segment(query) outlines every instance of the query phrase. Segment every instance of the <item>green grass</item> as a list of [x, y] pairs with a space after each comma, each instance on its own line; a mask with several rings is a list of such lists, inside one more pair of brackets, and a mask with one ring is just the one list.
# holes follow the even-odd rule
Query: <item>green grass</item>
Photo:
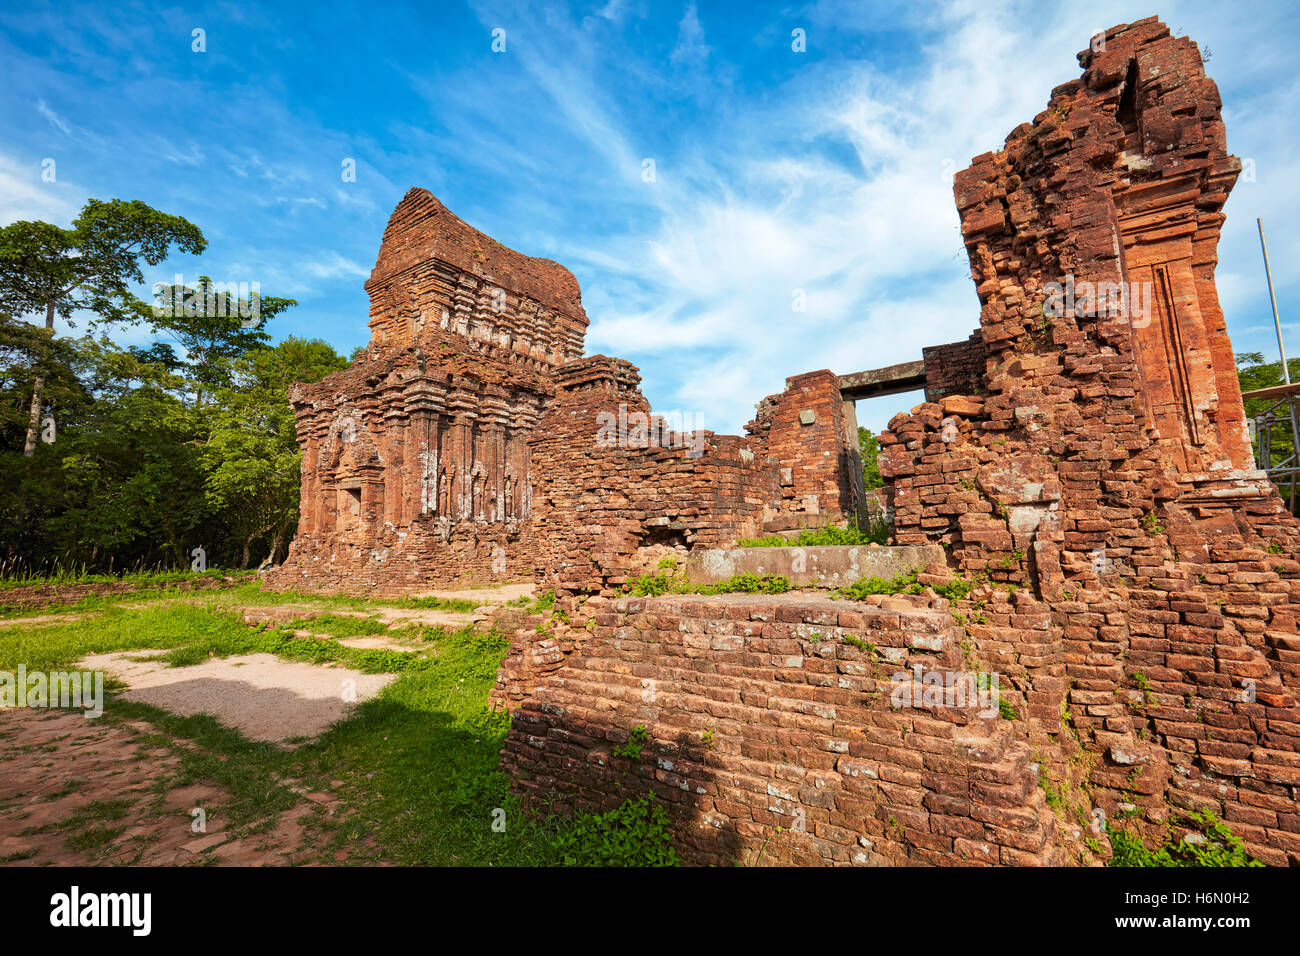
[[[467, 614], [480, 606], [481, 602], [456, 598], [427, 597], [372, 599], [342, 595], [323, 595], [291, 591], [277, 592], [264, 590], [256, 572], [210, 570], [200, 574], [189, 572], [156, 572], [118, 576], [90, 575], [65, 580], [43, 579], [0, 579], [0, 619], [66, 612], [84, 613], [98, 611], [116, 604], [169, 599], [202, 599], [204, 603], [257, 606], [279, 606], [287, 604], [310, 604], [317, 607], [345, 610], [363, 610], [381, 607], [411, 610], [438, 610]], [[126, 582], [136, 585], [132, 591], [103, 595], [88, 595], [74, 602], [40, 607], [23, 606], [14, 601], [5, 601], [5, 590], [47, 584], [115, 583]], [[228, 587], [194, 590], [181, 586], [200, 578], [224, 580], [229, 577], [233, 581]]]
[[760, 575], [747, 572], [735, 575], [723, 581], [710, 584], [692, 584], [685, 581], [670, 570], [640, 576], [625, 587], [625, 593], [637, 596], [660, 596], [668, 593], [683, 594], [759, 593], [772, 594], [784, 593], [792, 589], [789, 579], [782, 575]]
[[323, 614], [315, 617], [294, 619], [283, 626], [290, 630], [304, 630], [326, 634], [336, 639], [392, 633], [388, 624], [376, 617], [361, 617], [350, 615]]
[[788, 547], [794, 545], [794, 541], [778, 534], [774, 534], [753, 538], [739, 538], [735, 547], [741, 548], [764, 547]]
[[471, 612], [481, 605], [481, 602], [469, 600], [427, 596], [429, 597], [369, 601], [373, 605], [410, 609], [433, 609], [454, 612]]
[[865, 531], [852, 522], [848, 527], [824, 526], [818, 529], [803, 529], [793, 541], [779, 535], [769, 535], [756, 538], [742, 538], [737, 543], [737, 547], [779, 547], [860, 546], [872, 544], [885, 545], [890, 535], [890, 526], [883, 522], [873, 522]]
[[183, 570], [162, 571], [158, 570], [114, 574], [92, 573], [71, 568], [62, 569], [46, 574], [18, 573], [0, 577], [0, 590], [57, 585], [130, 583], [143, 587], [164, 587], [198, 579], [254, 579], [257, 573], [253, 570], [240, 570], [212, 568], [202, 572]]
[[[208, 571], [200, 574], [188, 572], [171, 572], [107, 577], [101, 582], [86, 580], [52, 581], [48, 580], [36, 582], [0, 584], [0, 619], [71, 612], [78, 613], [98, 611], [118, 603], [136, 603], [143, 600], [158, 600], [168, 598], [193, 598], [201, 596], [206, 600], [212, 595], [235, 593], [257, 595], [261, 584], [254, 578], [255, 572]], [[125, 592], [102, 595], [88, 594], [73, 602], [38, 606], [24, 605], [15, 600], [6, 600], [6, 592], [23, 587], [59, 584], [113, 583], [124, 582], [135, 585], [134, 589]], [[223, 581], [228, 578], [235, 582], [223, 588], [193, 589], [180, 586], [201, 579], [213, 579]]]
[[[835, 593], [839, 596], [855, 600], [862, 600], [869, 595], [920, 594], [927, 588], [918, 582], [919, 571], [914, 569], [887, 580], [875, 576], [858, 580], [851, 585], [838, 589]], [[959, 576], [948, 585], [935, 585], [931, 587], [935, 593], [952, 601], [960, 601], [966, 598], [979, 584]]]
[[[83, 619], [42, 626], [0, 626], [0, 669], [69, 670], [86, 654], [149, 648], [173, 666], [186, 666], [216, 656], [261, 652], [314, 663], [334, 662], [368, 672], [392, 672], [399, 676], [377, 696], [358, 705], [349, 718], [295, 750], [251, 740], [207, 715], [179, 716], [108, 693], [104, 720], [149, 720], [159, 732], [138, 738], [140, 746], [157, 747], [182, 739], [191, 745], [173, 747], [180, 765], [168, 789], [206, 780], [223, 788], [224, 799], [208, 816], [253, 833], [270, 827], [279, 814], [303, 801], [287, 782], [320, 790], [339, 780], [340, 804], [354, 810], [350, 815], [318, 813], [307, 837], [322, 861], [332, 862], [335, 851], [349, 851], [349, 863], [387, 862], [426, 865], [657, 865], [675, 863], [663, 810], [642, 797], [604, 815], [578, 814], [570, 818], [524, 814], [498, 767], [499, 753], [510, 723], [509, 715], [488, 710], [488, 696], [509, 641], [493, 631], [427, 629], [431, 656], [351, 648], [328, 639], [292, 639], [288, 628], [252, 628], [224, 609], [227, 591], [201, 605], [181, 603], [135, 609], [105, 605]], [[109, 815], [93, 819], [68, 818], [78, 847], [94, 854], [123, 832]], [[337, 619], [342, 628], [367, 627], [365, 619]], [[318, 631], [323, 617], [297, 622]], [[317, 606], [340, 606], [311, 596]]]

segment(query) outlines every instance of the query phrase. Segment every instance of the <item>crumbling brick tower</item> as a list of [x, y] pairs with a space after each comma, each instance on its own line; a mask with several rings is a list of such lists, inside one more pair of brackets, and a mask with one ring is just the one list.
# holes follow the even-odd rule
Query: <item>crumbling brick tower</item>
[[1300, 680], [1300, 529], [1265, 476], [1253, 468], [1231, 348], [1213, 281], [1222, 210], [1240, 166], [1228, 153], [1217, 88], [1205, 75], [1197, 46], [1153, 18], [1110, 29], [1079, 57], [1084, 74], [1054, 90], [1046, 110], [1011, 133], [1001, 151], [980, 156], [955, 179], [955, 194], [981, 308], [985, 371], [968, 392], [896, 417], [882, 436], [881, 472], [891, 480], [898, 543], [941, 542], [960, 571], [985, 576], [1003, 589], [969, 633], [985, 664], [1009, 676], [1028, 704], [1029, 732], [1054, 776], [1074, 784], [1110, 816], [1127, 815], [1154, 830], [1176, 809], [1211, 808], [1243, 836], [1252, 854], [1272, 864], [1300, 863], [1300, 715], [1295, 698]]
[[363, 593], [399, 593], [432, 582], [531, 576], [536, 554], [531, 520], [533, 477], [527, 439], [554, 392], [553, 369], [581, 356], [587, 320], [576, 279], [562, 265], [511, 251], [460, 220], [425, 189], [411, 189], [392, 213], [367, 290], [370, 297], [370, 347], [352, 366], [313, 385], [297, 385], [291, 393], [303, 455], [300, 525], [285, 563], [267, 574], [272, 586]]

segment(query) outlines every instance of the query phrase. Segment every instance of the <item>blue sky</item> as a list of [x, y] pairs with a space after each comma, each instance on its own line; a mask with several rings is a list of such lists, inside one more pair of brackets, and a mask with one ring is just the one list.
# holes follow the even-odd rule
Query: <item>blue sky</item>
[[[1097, 30], [1157, 12], [1171, 28], [1210, 49], [1209, 72], [1221, 89], [1231, 151], [1253, 162], [1254, 181], [1237, 184], [1220, 248], [1219, 287], [1235, 348], [1277, 356], [1254, 219], [1263, 216], [1291, 356], [1300, 355], [1300, 168], [1295, 117], [1300, 115], [1298, 4], [1164, 3], [1159, 11], [1126, 3], [1053, 4], [1012, 2], [772, 4], [611, 0], [566, 6], [531, 3], [309, 4], [11, 4], [0, 12], [0, 222], [37, 218], [67, 225], [87, 197], [139, 199], [198, 224], [210, 243], [203, 257], [176, 257], [146, 275], [151, 282], [205, 274], [299, 299], [299, 307], [274, 320], [271, 334], [322, 337], [345, 353], [368, 340], [366, 280], [390, 210], [410, 186], [426, 186], [460, 216], [512, 248], [561, 261], [578, 276], [591, 321], [587, 350], [628, 358], [642, 368], [645, 393], [657, 410], [685, 412], [718, 431], [739, 432], [762, 396], [781, 390], [785, 376], [824, 367], [843, 373], [920, 358], [921, 346], [963, 339], [977, 326], [978, 311], [951, 194], [951, 174], [1044, 108], [1052, 87], [1079, 75], [1074, 55]], [[877, 430], [920, 394], [859, 403], [859, 420]], [[791, 50], [794, 29], [805, 31], [806, 53]], [[55, 160], [55, 182], [41, 181], [44, 159]], [[356, 182], [341, 178], [346, 159], [356, 161]], [[193, 51], [195, 29], [204, 30], [205, 52]], [[491, 49], [497, 29], [504, 30], [505, 52]], [[144, 342], [138, 330], [117, 337]]]

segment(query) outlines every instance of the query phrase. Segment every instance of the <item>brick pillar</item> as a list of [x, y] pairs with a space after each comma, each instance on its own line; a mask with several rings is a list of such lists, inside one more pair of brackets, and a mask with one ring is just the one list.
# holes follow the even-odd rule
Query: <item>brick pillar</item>
[[441, 428], [440, 406], [424, 397], [409, 403], [410, 417], [407, 429], [407, 455], [405, 480], [407, 521], [438, 513], [437, 491], [439, 462], [439, 439]]
[[453, 521], [465, 520], [472, 517], [472, 482], [471, 473], [474, 463], [474, 425], [478, 417], [476, 396], [466, 390], [456, 389], [448, 396], [447, 409], [450, 420], [446, 437], [443, 443], [442, 459], [455, 465], [456, 469], [451, 492], [452, 501], [446, 516]]
[[858, 440], [858, 426], [855, 401], [845, 399], [842, 403], [842, 415], [847, 441], [845, 461], [847, 473], [844, 478], [850, 497], [849, 501], [842, 503], [842, 509], [847, 517], [856, 516], [860, 528], [866, 529], [869, 525], [866, 494], [862, 471], [862, 463]]
[[317, 468], [320, 450], [319, 429], [313, 426], [310, 406], [297, 408], [296, 423], [298, 435], [302, 437], [300, 516], [298, 535], [313, 534], [321, 529], [320, 503], [323, 493]]
[[505, 481], [507, 462], [507, 427], [510, 415], [509, 391], [499, 387], [489, 387], [483, 402], [482, 448], [483, 462], [487, 469], [485, 492], [487, 498], [485, 513], [490, 521], [501, 522], [505, 521], [504, 504]]
[[360, 527], [372, 532], [384, 517], [384, 477], [382, 465], [376, 460], [359, 467], [361, 486]]
[[386, 460], [384, 475], [384, 486], [385, 502], [384, 521], [397, 528], [404, 524], [404, 513], [406, 497], [405, 476], [408, 447], [405, 424], [406, 413], [398, 402], [392, 400], [384, 413]]

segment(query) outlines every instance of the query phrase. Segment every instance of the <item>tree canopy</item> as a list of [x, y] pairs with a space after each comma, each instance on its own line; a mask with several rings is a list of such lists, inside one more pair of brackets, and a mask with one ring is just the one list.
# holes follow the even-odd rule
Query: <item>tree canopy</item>
[[[274, 345], [266, 325], [297, 302], [223, 286], [202, 275], [194, 285], [159, 285], [153, 304], [144, 302], [131, 291], [145, 281], [140, 264], [158, 265], [172, 249], [198, 254], [206, 246], [197, 226], [139, 203], [90, 201], [69, 230], [39, 222], [20, 222], [0, 229], [0, 471], [0, 573], [28, 573], [83, 566], [93, 570], [188, 566], [193, 549], [202, 546], [211, 564], [248, 566], [254, 560], [282, 556], [297, 521], [300, 459], [287, 391], [295, 381], [313, 382], [348, 363], [324, 341], [289, 338]], [[154, 337], [148, 345], [123, 347], [111, 338], [118, 323], [146, 327]], [[89, 314], [88, 328], [78, 336], [55, 334], [52, 315]], [[20, 317], [34, 313], [46, 319], [42, 327]]]

